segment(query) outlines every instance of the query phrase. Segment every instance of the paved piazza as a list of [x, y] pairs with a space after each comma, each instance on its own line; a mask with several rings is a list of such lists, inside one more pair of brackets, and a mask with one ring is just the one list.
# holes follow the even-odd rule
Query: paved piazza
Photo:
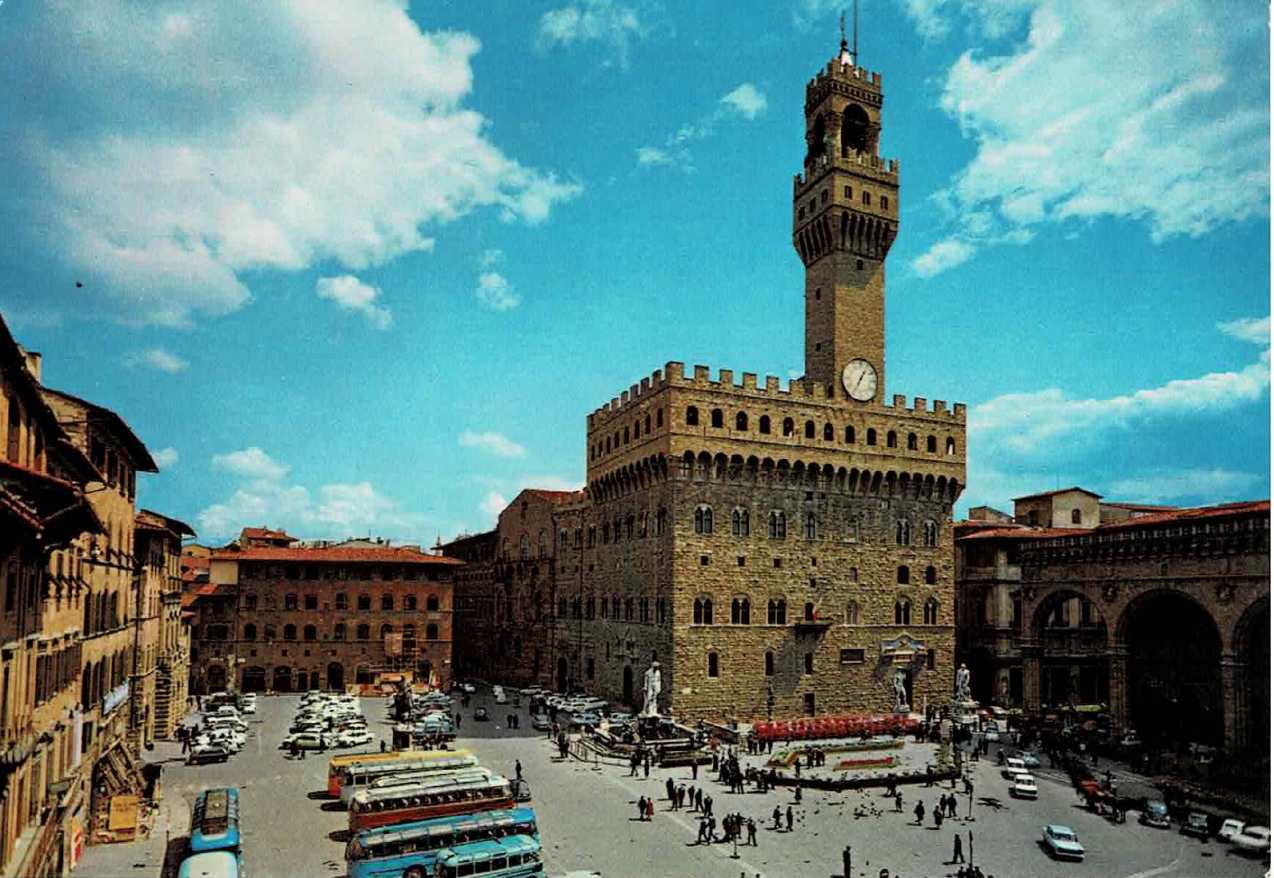
[[[986, 874], [1006, 878], [1049, 876], [1226, 878], [1264, 875], [1266, 864], [1229, 854], [1226, 846], [1138, 826], [1134, 817], [1118, 827], [1084, 810], [1064, 777], [1047, 769], [1039, 770], [1040, 799], [1024, 803], [1009, 798], [992, 759], [974, 765], [974, 821], [945, 821], [941, 830], [914, 826], [911, 812], [919, 798], [930, 812], [940, 790], [904, 786], [904, 813], [894, 813], [879, 792], [827, 793], [806, 790], [799, 805], [790, 791], [733, 795], [701, 773], [718, 817], [737, 811], [758, 821], [758, 846], [734, 850], [729, 844], [695, 845], [696, 825], [693, 813], [668, 811], [662, 792], [669, 773], [677, 783], [693, 784], [689, 770], [652, 771], [650, 778], [629, 778], [627, 767], [560, 763], [544, 734], [532, 732], [524, 709], [522, 730], [508, 731], [502, 718], [512, 709], [478, 696], [465, 711], [459, 744], [474, 750], [486, 767], [512, 775], [516, 759], [522, 762], [540, 824], [548, 875], [592, 869], [609, 878], [658, 878], [665, 875], [715, 878], [841, 875], [842, 847], [852, 845], [855, 878], [877, 878], [883, 866], [902, 878], [950, 876], [954, 830], [961, 832], [968, 857], [968, 833], [972, 830], [976, 862]], [[77, 873], [98, 878], [161, 876], [166, 845], [178, 854], [188, 828], [188, 807], [199, 789], [234, 784], [241, 788], [246, 865], [251, 876], [342, 876], [345, 812], [321, 797], [326, 777], [326, 755], [291, 761], [277, 747], [297, 706], [298, 696], [261, 696], [246, 748], [226, 764], [187, 767], [173, 746], [160, 744], [150, 757], [164, 762], [163, 805], [150, 838], [140, 843], [89, 847]], [[1052, 862], [1037, 843], [1042, 823], [1059, 821], [1075, 828], [1089, 856], [1082, 864]], [[363, 710], [374, 732], [388, 736], [387, 700], [363, 699]], [[772, 831], [769, 816], [777, 804], [785, 810], [793, 804], [795, 831]], [[653, 823], [638, 822], [634, 803], [643, 794], [658, 798]], [[495, 722], [473, 722], [473, 707], [486, 704]], [[968, 798], [959, 794], [961, 816], [968, 812]]]

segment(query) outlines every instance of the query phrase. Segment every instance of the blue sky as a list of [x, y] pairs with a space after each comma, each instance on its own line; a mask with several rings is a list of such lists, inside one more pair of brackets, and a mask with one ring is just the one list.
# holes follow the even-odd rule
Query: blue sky
[[[0, 6], [0, 132], [6, 155], [0, 308], [19, 340], [44, 353], [46, 382], [119, 410], [165, 465], [141, 487], [143, 504], [188, 520], [211, 542], [247, 524], [285, 526], [306, 537], [374, 533], [425, 541], [483, 527], [522, 486], [575, 487], [583, 482], [586, 414], [670, 359], [787, 377], [803, 365], [802, 270], [789, 242], [791, 181], [803, 158], [803, 85], [837, 50], [839, 2], [749, 3], [548, 0], [544, 2], [328, 3], [80, 0]], [[881, 154], [901, 160], [901, 231], [888, 259], [888, 392], [970, 405], [969, 486], [958, 508], [1076, 482], [1122, 500], [1188, 504], [1269, 496], [1269, 42], [1261, 4], [1077, 0], [862, 0], [861, 64], [883, 74], [886, 99]]]

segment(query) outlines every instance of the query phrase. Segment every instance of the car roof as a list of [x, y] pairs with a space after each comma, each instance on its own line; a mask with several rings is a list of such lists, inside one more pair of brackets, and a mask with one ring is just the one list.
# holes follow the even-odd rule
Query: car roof
[[1074, 835], [1074, 830], [1068, 826], [1059, 824], [1048, 824], [1045, 828], [1052, 833], [1061, 833], [1063, 832]]

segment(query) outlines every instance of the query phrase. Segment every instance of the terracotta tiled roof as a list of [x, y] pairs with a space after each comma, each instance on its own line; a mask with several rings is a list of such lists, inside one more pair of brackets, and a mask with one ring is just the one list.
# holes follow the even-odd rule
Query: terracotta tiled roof
[[562, 504], [581, 501], [585, 499], [586, 495], [583, 490], [565, 491], [530, 488], [526, 492], [537, 496], [556, 504]]
[[183, 555], [180, 559], [180, 564], [183, 569], [198, 570], [207, 570], [210, 566], [210, 558], [205, 556], [195, 556]]
[[1101, 525], [1098, 530], [1105, 531], [1151, 526], [1164, 523], [1181, 522], [1248, 514], [1270, 513], [1270, 500], [1246, 501], [1187, 509], [1173, 509], [1156, 514], [1146, 515], [1118, 522], [1113, 522]]
[[1001, 526], [996, 528], [985, 529], [957, 538], [962, 542], [970, 540], [991, 539], [1030, 539], [1080, 535], [1091, 533], [1091, 529], [1048, 528], [1036, 527], [1008, 526]]
[[286, 539], [290, 541], [295, 539], [282, 530], [275, 530], [263, 527], [247, 527], [242, 529], [240, 538], [265, 539], [275, 540], [282, 539]]
[[1167, 511], [1180, 509], [1181, 507], [1166, 505], [1155, 505], [1107, 501], [1102, 504], [1103, 506], [1129, 510], [1134, 511]]
[[1080, 492], [1099, 499], [1103, 496], [1077, 486], [1038, 493], [1013, 498], [1014, 501], [1043, 498], [1060, 494], [1075, 492]]
[[178, 535], [185, 534], [194, 535], [193, 529], [182, 521], [145, 509], [140, 509], [135, 518], [135, 525], [140, 528], [154, 530], [170, 531]]
[[215, 550], [211, 556], [214, 560], [299, 562], [392, 563], [459, 565], [464, 563], [457, 559], [425, 554], [417, 550], [385, 546], [377, 548], [314, 548], [252, 547]]

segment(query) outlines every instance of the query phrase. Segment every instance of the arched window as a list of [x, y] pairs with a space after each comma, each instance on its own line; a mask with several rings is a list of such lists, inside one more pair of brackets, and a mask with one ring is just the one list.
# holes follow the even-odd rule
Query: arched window
[[810, 540], [817, 540], [817, 520], [815, 512], [808, 510], [804, 516], [804, 525], [805, 539]]
[[903, 519], [896, 522], [896, 545], [911, 545], [911, 526], [909, 520]]
[[403, 609], [406, 611], [417, 611], [417, 597], [413, 594], [408, 594], [403, 596]]
[[435, 641], [439, 639], [439, 631], [437, 623], [427, 623], [425, 630], [425, 639], [428, 641]]
[[816, 612], [814, 602], [806, 602], [804, 606], [803, 613], [804, 620], [808, 622], [816, 621]]
[[929, 453], [937, 453], [937, 440], [935, 436], [929, 435], [926, 440], [926, 451]]
[[366, 641], [370, 639], [370, 625], [364, 623], [358, 625], [356, 629], [356, 638], [360, 641]]
[[519, 543], [519, 560], [530, 560], [530, 545], [529, 538], [526, 534], [522, 534]]
[[877, 436], [875, 428], [868, 428], [866, 434], [866, 444], [869, 446], [873, 446], [877, 445]]
[[333, 640], [338, 641], [344, 641], [346, 638], [346, 624], [342, 622], [339, 622], [334, 625], [333, 634]]
[[609, 544], [610, 540], [610, 525], [609, 521], [604, 520], [602, 524], [602, 544]]
[[823, 430], [823, 437], [824, 441], [834, 441], [834, 427], [829, 423], [825, 423]]
[[805, 437], [811, 439], [815, 438], [815, 423], [811, 420], [806, 420], [804, 428], [804, 433]]
[[770, 599], [767, 606], [767, 624], [772, 625], [786, 625], [786, 604], [785, 599], [781, 598]]
[[746, 597], [739, 598], [737, 597], [731, 601], [731, 624], [736, 625], [746, 625], [750, 624], [750, 600]]
[[392, 611], [394, 607], [394, 599], [392, 594], [386, 593], [381, 595], [381, 611]]
[[927, 625], [938, 625], [938, 611], [939, 607], [938, 602], [935, 598], [930, 598], [925, 602], [923, 610], [923, 622]]
[[1071, 523], [1077, 525], [1081, 524], [1082, 519], [1081, 516], [1081, 510], [1077, 508], [1071, 510]]
[[859, 624], [859, 607], [856, 601], [851, 600], [846, 604], [845, 625], [855, 626]]
[[897, 567], [897, 584], [909, 584], [910, 580], [910, 574], [909, 567], [905, 565], [901, 565]]
[[918, 450], [918, 436], [914, 433], [908, 433], [907, 446], [908, 450]]
[[771, 418], [767, 415], [763, 415], [759, 418], [758, 427], [759, 433], [767, 435], [771, 433]]
[[655, 536], [663, 535], [666, 529], [667, 512], [665, 508], [661, 506], [656, 512], [655, 527]]
[[741, 411], [736, 414], [735, 423], [735, 429], [738, 431], [746, 431], [748, 428], [748, 415], [744, 412]]
[[371, 597], [367, 594], [360, 594], [357, 599], [357, 609], [361, 611], [369, 611], [371, 608]]
[[257, 637], [257, 629], [256, 625], [252, 623], [249, 623], [244, 626], [243, 633], [243, 639], [246, 641], [255, 641]]
[[783, 425], [783, 436], [788, 437], [792, 436], [795, 430], [793, 418], [784, 418]]
[[651, 430], [651, 416], [647, 414], [644, 420], [644, 431], [646, 435], [650, 434]]
[[721, 409], [717, 408], [712, 410], [711, 415], [711, 426], [714, 428], [722, 428], [724, 425], [724, 417]]
[[310, 624], [303, 627], [303, 639], [306, 641], [315, 641], [317, 638], [317, 633], [316, 626]]
[[272, 624], [266, 624], [264, 627], [264, 639], [268, 642], [274, 641], [276, 637], [276, 627]]
[[767, 677], [774, 675], [774, 665], [775, 661], [773, 652], [767, 651], [764, 657], [764, 672]]
[[343, 611], [348, 609], [348, 598], [346, 594], [342, 592], [343, 593], [336, 593], [334, 597], [334, 609]]
[[284, 601], [284, 610], [296, 610], [298, 607], [298, 596], [294, 593], [285, 594]]
[[287, 641], [292, 641], [296, 640], [297, 630], [295, 624], [286, 624], [283, 628], [283, 639]]
[[781, 511], [772, 511], [769, 517], [769, 539], [786, 539], [786, 522], [785, 513]]
[[718, 655], [715, 651], [707, 654], [707, 673], [708, 677], [715, 678], [719, 676], [719, 660]]
[[924, 547], [936, 547], [938, 539], [938, 524], [931, 520], [924, 521]]
[[935, 566], [930, 565], [925, 568], [924, 577], [925, 584], [932, 585], [937, 584], [937, 575]]
[[699, 415], [697, 407], [693, 406], [688, 406], [685, 415], [685, 422], [687, 426], [697, 426], [699, 422]]
[[648, 534], [648, 529], [649, 515], [648, 511], [643, 510], [640, 515], [638, 521], [638, 536], [641, 538], [646, 538]]
[[844, 432], [844, 441], [848, 444], [853, 444], [855, 441], [855, 431], [853, 425], [846, 425]]
[[870, 126], [870, 119], [862, 107], [856, 104], [852, 104], [847, 107], [842, 116], [842, 121], [840, 142], [842, 156], [848, 156], [853, 152], [870, 152], [869, 136]]
[[696, 508], [694, 515], [694, 528], [696, 533], [701, 534], [711, 534], [713, 531], [713, 515], [711, 507], [702, 505]]
[[891, 430], [887, 434], [887, 447], [892, 448], [897, 448], [897, 435], [895, 431]]
[[896, 625], [906, 625], [910, 624], [910, 601], [903, 599], [899, 599], [895, 604], [894, 612]]
[[956, 445], [954, 437], [947, 437], [945, 445], [945, 453], [948, 455], [956, 455]]
[[547, 530], [541, 529], [538, 535], [538, 557], [542, 559], [548, 557], [548, 541]]
[[737, 537], [747, 537], [750, 533], [750, 518], [748, 510], [739, 508], [735, 508], [732, 513], [732, 534]]
[[386, 637], [393, 633], [393, 627], [390, 623], [385, 623], [380, 626], [379, 639], [384, 641]]
[[707, 597], [699, 597], [695, 599], [693, 606], [693, 624], [700, 625], [713, 625], [713, 607], [711, 598]]

